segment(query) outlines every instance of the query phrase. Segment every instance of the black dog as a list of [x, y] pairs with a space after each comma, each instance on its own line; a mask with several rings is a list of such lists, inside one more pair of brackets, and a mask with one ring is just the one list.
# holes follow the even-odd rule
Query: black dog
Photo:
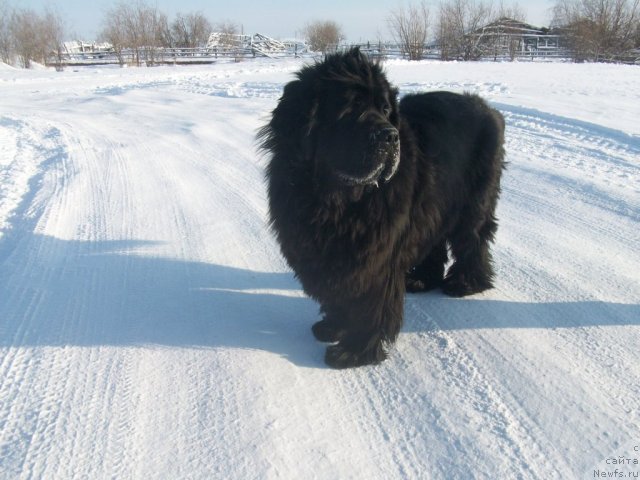
[[[395, 341], [401, 327], [405, 290], [414, 292], [440, 287], [447, 295], [464, 296], [491, 288], [493, 274], [489, 247], [498, 226], [494, 214], [503, 164], [504, 119], [477, 96], [440, 92], [405, 96], [398, 106], [396, 89], [390, 86], [380, 66], [355, 49], [345, 53], [328, 56], [323, 62], [302, 68], [295, 80], [287, 84], [270, 121], [259, 133], [263, 147], [271, 156], [267, 171], [270, 219], [283, 253], [307, 293], [319, 302], [324, 318], [313, 326], [313, 334], [322, 342], [338, 342], [327, 349], [325, 361], [335, 369], [378, 363], [386, 358], [385, 345]], [[449, 248], [454, 262], [445, 276]]]

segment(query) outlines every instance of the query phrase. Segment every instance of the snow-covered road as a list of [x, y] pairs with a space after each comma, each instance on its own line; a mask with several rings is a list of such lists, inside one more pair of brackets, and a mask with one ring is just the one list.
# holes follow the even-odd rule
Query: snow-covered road
[[345, 479], [594, 478], [595, 471], [640, 473], [640, 414], [640, 114], [640, 68], [608, 65], [388, 63], [387, 72], [403, 93], [433, 89], [471, 90], [486, 96], [506, 117], [509, 167], [504, 176], [496, 247], [497, 288], [466, 299], [451, 299], [437, 292], [407, 297], [405, 326], [389, 360], [379, 366], [336, 372], [323, 366], [324, 346], [315, 342], [310, 331], [318, 307], [305, 296], [281, 257], [265, 221], [264, 159], [257, 152], [254, 138], [300, 61], [260, 61], [202, 67], [26, 72], [0, 67], [0, 478], [96, 478]]

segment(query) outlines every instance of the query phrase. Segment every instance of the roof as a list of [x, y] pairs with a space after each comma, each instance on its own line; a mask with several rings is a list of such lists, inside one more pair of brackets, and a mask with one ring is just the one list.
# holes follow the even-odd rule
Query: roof
[[503, 17], [478, 29], [473, 33], [485, 33], [488, 31], [499, 31], [503, 33], [521, 34], [546, 35], [546, 30], [517, 20], [506, 17]]

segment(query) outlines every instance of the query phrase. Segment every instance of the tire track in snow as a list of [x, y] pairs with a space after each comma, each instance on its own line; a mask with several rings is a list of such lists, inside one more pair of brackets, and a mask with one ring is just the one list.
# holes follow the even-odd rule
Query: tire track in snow
[[132, 442], [132, 437], [131, 433], [135, 424], [135, 407], [132, 382], [134, 375], [133, 362], [125, 350], [109, 358], [104, 374], [105, 378], [104, 401], [105, 410], [102, 417], [108, 425], [105, 434], [103, 472], [108, 473], [115, 478], [131, 478], [131, 466], [135, 464], [136, 451]]
[[[71, 174], [66, 168], [68, 154], [65, 142], [59, 128], [50, 122], [31, 118], [28, 122], [1, 117], [0, 129], [13, 129], [14, 147], [8, 151], [11, 158], [3, 157], [0, 176], [4, 177], [1, 192], [3, 236], [0, 240], [0, 289], [4, 296], [0, 311], [0, 337], [5, 347], [0, 349], [0, 392], [4, 393], [0, 401], [1, 420], [0, 437], [0, 457], [4, 458], [2, 468], [15, 478], [28, 472], [36, 475], [41, 465], [33, 458], [43, 458], [41, 440], [54, 421], [58, 405], [32, 382], [23, 382], [24, 378], [41, 378], [43, 371], [55, 370], [56, 363], [35, 348], [22, 348], [38, 336], [36, 319], [43, 315], [42, 306], [49, 294], [42, 286], [52, 279], [52, 269], [38, 261], [37, 256], [42, 253], [41, 246], [30, 241], [46, 214], [46, 204], [58, 192], [64, 189]], [[26, 278], [15, 277], [10, 272], [16, 269], [33, 273]], [[51, 376], [43, 376], [41, 385], [53, 385]]]
[[[56, 472], [67, 478], [85, 476], [84, 468], [92, 463], [97, 467], [101, 464], [104, 442], [111, 437], [107, 433], [107, 423], [92, 425], [91, 418], [109, 418], [112, 397], [108, 362], [106, 371], [96, 370], [92, 356], [77, 355], [76, 349], [24, 349], [22, 345], [37, 344], [40, 323], [46, 314], [40, 307], [43, 302], [51, 305], [53, 292], [49, 286], [69, 284], [75, 293], [68, 298], [61, 315], [60, 331], [55, 333], [63, 339], [70, 331], [81, 338], [89, 336], [98, 326], [86, 321], [87, 299], [95, 297], [102, 287], [99, 271], [89, 271], [76, 263], [80, 255], [87, 254], [86, 243], [62, 243], [49, 240], [48, 234], [58, 232], [65, 236], [76, 235], [89, 241], [104, 238], [104, 206], [110, 204], [99, 197], [104, 190], [98, 177], [89, 174], [90, 203], [93, 214], [84, 221], [67, 223], [74, 209], [81, 208], [70, 196], [71, 190], [83, 186], [70, 180], [79, 172], [70, 160], [77, 156], [74, 150], [83, 146], [81, 139], [65, 134], [74, 131], [70, 125], [59, 124], [42, 137], [54, 139], [56, 146], [49, 162], [45, 164], [36, 179], [29, 182], [33, 187], [25, 197], [22, 215], [15, 216], [15, 224], [10, 241], [11, 250], [7, 251], [7, 242], [2, 244], [8, 262], [23, 264], [29, 275], [13, 275], [10, 279], [9, 297], [4, 304], [10, 317], [22, 311], [22, 318], [11, 322], [15, 329], [10, 341], [12, 348], [5, 348], [2, 362], [10, 371], [17, 367], [10, 357], [20, 351], [17, 360], [29, 368], [21, 373], [23, 380], [0, 384], [0, 391], [12, 393], [8, 402], [16, 407], [16, 412], [6, 417], [25, 425], [23, 414], [29, 410], [40, 412], [26, 426], [34, 431], [22, 449], [11, 453], [22, 452], [25, 468], [17, 469], [38, 476], [43, 472]], [[39, 383], [44, 392], [54, 392], [55, 397], [44, 398], [36, 405], [38, 397], [31, 390], [43, 374], [47, 380]], [[89, 148], [82, 151], [82, 160], [95, 160], [101, 149], [93, 141]], [[84, 461], [64, 464], [64, 459], [84, 457]], [[79, 272], [85, 277], [81, 283], [72, 281]], [[49, 443], [60, 436], [68, 439], [63, 443]], [[35, 364], [24, 352], [43, 361]], [[75, 402], [80, 406], [73, 409], [65, 408]], [[43, 142], [35, 133], [32, 142]], [[87, 425], [95, 426], [95, 431], [87, 432]], [[25, 301], [34, 306], [24, 309]], [[30, 471], [25, 465], [33, 465]], [[55, 421], [49, 420], [52, 413]], [[48, 434], [43, 430], [54, 430]]]
[[[629, 282], [633, 283], [636, 273], [626, 259], [619, 255], [611, 256], [609, 252], [624, 251], [637, 240], [637, 225], [640, 220], [640, 207], [637, 202], [640, 185], [640, 139], [617, 131], [532, 110], [498, 104], [507, 119], [507, 147], [510, 164], [504, 176], [502, 199], [498, 207], [501, 225], [498, 235], [498, 243], [505, 242], [505, 247], [538, 257], [532, 266], [550, 282], [540, 290], [552, 291], [551, 285], [571, 296], [577, 296], [583, 285], [589, 285], [593, 274], [599, 275], [612, 291], [626, 292]], [[570, 268], [558, 269], [553, 266], [562, 264]], [[573, 208], [558, 208], [558, 205], [571, 205]], [[539, 255], [546, 250], [549, 255]]]
[[[176, 162], [175, 158], [184, 159], [185, 151], [178, 144], [151, 137], [147, 142], [136, 142], [134, 147], [122, 149], [117, 145], [99, 144], [94, 140], [101, 135], [97, 132], [77, 141], [75, 146], [86, 144], [83, 150], [82, 180], [75, 184], [69, 195], [78, 198], [89, 198], [89, 203], [70, 215], [76, 219], [71, 224], [62, 224], [53, 229], [61, 235], [79, 240], [78, 252], [66, 251], [72, 257], [89, 253], [95, 248], [98, 254], [104, 248], [99, 245], [104, 238], [140, 239], [140, 233], [146, 234], [146, 239], [164, 239], [164, 244], [141, 253], [145, 256], [167, 255], [180, 261], [204, 256], [202, 240], [206, 237], [199, 223], [201, 218], [206, 218], [202, 209], [211, 209], [215, 202], [205, 205], [188, 201], [203, 192], [202, 199], [212, 199], [211, 194], [203, 193], [206, 186], [219, 196], [228, 189], [219, 187], [219, 178], [214, 183], [185, 181], [193, 178], [195, 164]], [[178, 464], [183, 460], [176, 458], [177, 452], [165, 452], [164, 447], [150, 437], [161, 439], [164, 428], [148, 414], [158, 408], [158, 397], [139, 394], [146, 388], [150, 391], [171, 390], [172, 386], [166, 385], [153, 376], [136, 374], [136, 404], [129, 407], [131, 420], [124, 431], [109, 433], [114, 438], [125, 436], [133, 442], [127, 450], [135, 459], [149, 459], [154, 455], [153, 448], [166, 454], [157, 466], [159, 474], [163, 465], [172, 458]], [[104, 276], [111, 277], [115, 274], [107, 263], [100, 262], [98, 276], [78, 292], [81, 304], [89, 302], [95, 306], [104, 303], [103, 286], [109, 292], [110, 284], [102, 285]], [[141, 270], [145, 262], [133, 261], [124, 263], [135, 267], [127, 267], [120, 273], [124, 283], [145, 277], [149, 273]], [[237, 231], [235, 226], [228, 236], [238, 243], [233, 251], [249, 252], [250, 248], [245, 244], [239, 249], [240, 239], [248, 236], [257, 237], [256, 232]], [[243, 442], [250, 442], [252, 426], [247, 425], [235, 438], [230, 438], [228, 444], [241, 450]], [[146, 219], [141, 219], [135, 204], [156, 204], [158, 198], [163, 199], [160, 207], [150, 213]], [[72, 316], [83, 323], [74, 329], [93, 328], [97, 334], [103, 326], [95, 319], [89, 325], [86, 314]], [[114, 398], [114, 411], [104, 414], [110, 425], [115, 426], [116, 406], [120, 401], [126, 409], [128, 402]], [[223, 422], [232, 423], [244, 410], [241, 395], [234, 403], [241, 404], [239, 412], [223, 418]], [[120, 456], [109, 461], [118, 461], [113, 470], [124, 470], [123, 465], [134, 465], [124, 457]], [[173, 386], [180, 394], [184, 388], [198, 390], [193, 384], [182, 381]], [[100, 395], [101, 386], [95, 386], [96, 392], [90, 389], [82, 390], [81, 396]], [[255, 205], [248, 204], [240, 209], [243, 215], [254, 214]], [[202, 450], [193, 450], [192, 455], [194, 464], [205, 464], [204, 458], [193, 455]], [[169, 365], [158, 364], [154, 367], [170, 375]], [[111, 336], [116, 343], [121, 334], [126, 338], [127, 332], [115, 331]], [[118, 178], [127, 176], [126, 187], [118, 187]], [[92, 369], [103, 372], [104, 362], [96, 362]], [[96, 458], [93, 464], [98, 471], [102, 469], [102, 460]], [[173, 438], [167, 440], [183, 446], [182, 438]], [[148, 159], [153, 159], [153, 171], [142, 170], [148, 167]], [[250, 187], [256, 180], [249, 176], [244, 182]], [[168, 403], [159, 408], [164, 412], [173, 410]], [[127, 200], [128, 192], [135, 192], [135, 201]], [[74, 443], [68, 450], [81, 450], [82, 446]], [[186, 412], [195, 412], [199, 407], [191, 403], [191, 410], [187, 407]], [[247, 221], [247, 228], [255, 230], [255, 222]], [[127, 222], [117, 220], [125, 213], [129, 217]], [[51, 214], [49, 226], [55, 224], [56, 216]], [[87, 332], [87, 338], [96, 338], [95, 332]], [[126, 160], [127, 168], [121, 171], [122, 159]], [[176, 435], [188, 435], [187, 431], [177, 430]], [[182, 272], [180, 278], [188, 279], [188, 272]], [[107, 152], [103, 159], [95, 152]], [[132, 431], [130, 425], [138, 425], [138, 431]], [[126, 248], [117, 257], [127, 256]], [[242, 190], [242, 182], [232, 190]], [[218, 366], [213, 371], [223, 370], [228, 367]], [[200, 395], [211, 393], [215, 399], [215, 392], [201, 392]], [[104, 308], [113, 309], [113, 305], [104, 304]], [[182, 297], [176, 304], [188, 300]], [[198, 425], [193, 425], [194, 431], [199, 431]], [[251, 472], [249, 463], [244, 469]], [[236, 218], [229, 218], [231, 226]], [[217, 261], [225, 259], [218, 254]], [[164, 272], [169, 276], [177, 272]], [[215, 445], [216, 440], [211, 438], [211, 444]], [[114, 265], [123, 265], [120, 260]], [[199, 440], [193, 437], [189, 442]], [[157, 275], [164, 275], [156, 270]]]
[[[501, 453], [501, 465], [483, 465], [482, 458], [473, 459], [477, 454], [471, 445], [457, 445], [457, 449], [449, 454], [467, 459], [469, 469], [484, 477], [499, 473], [494, 469], [499, 468], [501, 477], [539, 477], [540, 471], [553, 476], [558, 473], [548, 459], [541, 463], [539, 459], [546, 459], [548, 455], [531, 432], [533, 429], [530, 420], [519, 415], [517, 405], [509, 404], [506, 395], [497, 391], [502, 382], [487, 376], [491, 371], [484, 362], [476, 359], [472, 349], [460, 344], [449, 334], [445, 332], [432, 316], [419, 307], [419, 303], [413, 299], [408, 299], [407, 306], [413, 321], [427, 326], [434, 347], [425, 353], [431, 356], [430, 362], [436, 358], [439, 365], [438, 370], [444, 373], [441, 378], [445, 383], [447, 395], [464, 406], [465, 416], [474, 411], [478, 418], [469, 417], [469, 420], [491, 428], [491, 432], [484, 432]], [[456, 435], [456, 427], [452, 425], [449, 434]], [[470, 473], [460, 471], [461, 475]]]
[[[637, 203], [640, 143], [637, 138], [612, 130], [535, 111], [499, 104], [507, 120], [508, 158], [510, 165], [505, 173], [499, 215], [501, 225], [495, 250], [498, 273], [498, 288], [486, 295], [508, 298], [511, 290], [520, 301], [524, 297], [535, 301], [592, 296], [593, 292], [581, 294], [584, 285], [590, 285], [594, 274], [603, 278], [602, 290], [608, 298], [629, 298], [630, 290], [637, 290], [636, 273], [627, 260], [638, 243], [636, 230], [640, 214]], [[435, 357], [445, 374], [448, 395], [461, 399], [465, 394], [484, 422], [501, 428], [492, 433], [514, 470], [507, 475], [530, 478], [580, 475], [582, 466], [571, 457], [576, 453], [560, 448], [549, 450], [547, 444], [565, 436], [560, 426], [552, 424], [554, 411], [540, 410], [535, 399], [542, 395], [534, 383], [528, 397], [509, 389], [514, 374], [535, 381], [541, 367], [553, 372], [560, 366], [572, 365], [568, 371], [549, 373], [552, 379], [572, 378], [576, 385], [558, 383], [552, 391], [545, 385], [551, 397], [566, 389], [569, 393], [582, 391], [595, 404], [608, 406], [614, 417], [604, 409], [589, 413], [602, 424], [616, 423], [616, 414], [625, 420], [614, 437], [633, 436], [633, 429], [629, 429], [640, 409], [636, 388], [629, 384], [629, 376], [637, 378], [636, 366], [626, 361], [635, 349], [636, 335], [621, 341], [619, 329], [596, 328], [548, 330], [546, 316], [557, 317], [550, 305], [540, 319], [541, 332], [535, 335], [540, 344], [525, 344], [525, 355], [505, 356], [526, 335], [524, 330], [485, 333], [476, 330], [462, 336], [445, 332], [426, 310], [430, 303], [410, 296], [407, 302], [407, 324], [427, 323], [428, 337], [418, 334], [421, 339], [433, 337], [437, 350], [447, 349]], [[577, 415], [587, 416], [575, 396], [569, 395], [557, 401], [566, 425], [572, 425]], [[585, 438], [583, 448], [596, 458], [607, 437]], [[594, 313], [582, 311], [579, 303], [574, 308], [577, 328], [579, 319]], [[538, 358], [534, 371], [527, 361], [546, 350], [548, 356]], [[612, 252], [630, 252], [613, 258], [601, 245], [610, 245]], [[479, 314], [493, 314], [481, 301], [477, 306]], [[603, 318], [614, 318], [621, 314], [614, 311]], [[459, 455], [464, 449], [459, 446], [451, 455]], [[443, 430], [455, 435], [454, 425]], [[588, 428], [581, 424], [573, 427], [588, 432]], [[605, 367], [610, 375], [597, 373]], [[482, 476], [492, 475], [490, 467]], [[608, 390], [613, 395], [600, 395]], [[470, 472], [459, 471], [463, 477]]]
[[[14, 225], [24, 234], [9, 253], [8, 293], [0, 307], [27, 320], [4, 328], [11, 344], [0, 355], [0, 457], [10, 476], [102, 477], [181, 476], [257, 478], [359, 478], [383, 474], [389, 478], [491, 478], [503, 473], [510, 478], [569, 477], [570, 460], [600, 452], [623, 436], [637, 434], [637, 385], [623, 382], [625, 370], [637, 379], [634, 326], [554, 329], [548, 309], [533, 314], [541, 329], [451, 332], [446, 315], [436, 323], [427, 301], [407, 299], [407, 326], [389, 360], [379, 367], [335, 373], [322, 368], [322, 349], [307, 332], [317, 309], [307, 301], [295, 301], [268, 287], [296, 288], [295, 282], [257, 273], [287, 271], [272, 238], [264, 238], [265, 199], [260, 169], [247, 147], [257, 124], [256, 111], [265, 112], [274, 105], [259, 99], [261, 83], [214, 79], [207, 74], [184, 77], [168, 72], [169, 81], [135, 83], [116, 78], [91, 105], [106, 112], [92, 121], [84, 111], [72, 124], [50, 124], [61, 133], [52, 137], [70, 159], [51, 166], [40, 191], [29, 195]], [[630, 274], [637, 252], [634, 178], [638, 178], [635, 141], [611, 132], [534, 112], [505, 108], [509, 125], [511, 170], [507, 170], [498, 242], [499, 288], [486, 295], [526, 301], [604, 296], [608, 300], [637, 298], [637, 287], [626, 285], [617, 271], [594, 292], [589, 275], [607, 271], [581, 249], [582, 243], [611, 242], [620, 259], [610, 262], [610, 268]], [[572, 243], [564, 250], [536, 229], [565, 230], [553, 241]], [[213, 285], [219, 295], [200, 300], [192, 290]], [[615, 425], [625, 418], [631, 422], [607, 438], [599, 426]], [[574, 396], [597, 389], [576, 415]], [[562, 311], [570, 317], [584, 316], [592, 304]], [[240, 270], [227, 286], [223, 264]], [[268, 82], [262, 93], [275, 99], [277, 82]], [[505, 94], [500, 84], [486, 85], [486, 93]], [[580, 433], [560, 431], [563, 419]], [[550, 382], [538, 369], [547, 368], [556, 379]], [[589, 172], [590, 183], [581, 181], [581, 168]], [[544, 401], [563, 407], [559, 416]], [[45, 331], [51, 319], [60, 332]], [[480, 313], [492, 314], [488, 306], [477, 305]], [[64, 118], [78, 107], [72, 100]], [[546, 264], [538, 257], [550, 247]], [[298, 316], [309, 320], [303, 331]]]
[[[352, 387], [351, 398], [368, 399], [360, 405], [362, 438], [371, 438], [371, 442], [378, 450], [369, 451], [367, 463], [376, 465], [376, 470], [371, 473], [386, 478], [430, 478], [430, 472], [438, 461], [437, 455], [433, 454], [430, 441], [434, 436], [433, 430], [441, 434], [435, 421], [435, 410], [428, 407], [428, 398], [423, 391], [420, 372], [410, 367], [405, 357], [394, 349], [390, 353], [390, 357], [387, 363], [368, 370], [354, 372], [354, 377], [359, 380], [355, 383], [352, 378], [343, 379], [344, 383]], [[393, 373], [398, 368], [406, 368], [407, 376], [398, 376]], [[377, 418], [376, 422], [367, 421], [368, 418]]]
[[0, 117], [0, 140], [8, 146], [8, 150], [3, 149], [0, 159], [0, 235], [0, 261], [4, 260], [15, 246], [16, 238], [24, 230], [33, 229], [39, 219], [46, 199], [35, 199], [38, 192], [51, 195], [58, 189], [64, 187], [64, 176], [57, 182], [50, 182], [44, 187], [50, 189], [46, 192], [41, 192], [44, 178], [54, 166], [63, 162], [67, 156], [66, 148], [59, 129], [49, 122], [30, 119], [31, 123], [6, 117]]
[[[593, 205], [626, 215], [635, 221], [640, 221], [640, 212], [634, 201], [640, 192], [640, 138], [600, 126], [548, 114], [534, 110], [500, 104], [494, 104], [505, 116], [507, 123], [507, 154], [524, 167], [536, 170], [539, 176], [547, 175], [546, 181], [589, 200]], [[549, 167], [545, 172], [541, 171], [537, 160], [542, 160]]]

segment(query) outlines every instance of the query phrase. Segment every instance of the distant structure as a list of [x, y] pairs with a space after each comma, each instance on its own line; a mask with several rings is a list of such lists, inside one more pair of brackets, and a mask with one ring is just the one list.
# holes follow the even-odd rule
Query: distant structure
[[[466, 60], [488, 60], [499, 61], [521, 59], [554, 59], [569, 58], [569, 54], [566, 44], [566, 38], [561, 31], [536, 27], [526, 23], [509, 18], [504, 17], [497, 20], [466, 34], [454, 44], [446, 46], [435, 40], [425, 45], [423, 59]], [[398, 43], [381, 42], [372, 43], [368, 42], [357, 45], [370, 55], [381, 58], [407, 58], [403, 49]], [[348, 49], [350, 45], [336, 45], [334, 50], [341, 51]]]
[[89, 55], [104, 55], [112, 53], [112, 44], [105, 42], [85, 42], [77, 40], [75, 41], [68, 41], [63, 43], [62, 53], [72, 57], [76, 56], [81, 57]]
[[229, 34], [220, 32], [213, 32], [210, 36], [206, 48], [210, 51], [223, 51], [227, 49], [242, 51], [247, 54], [270, 57], [305, 53], [309, 50], [304, 42], [296, 41], [280, 41], [259, 33], [252, 35]]
[[546, 28], [540, 28], [509, 18], [503, 17], [470, 33], [469, 36], [474, 40], [480, 58], [496, 60], [500, 59], [531, 58], [542, 57], [551, 58], [566, 57], [567, 53], [562, 35]]
[[[238, 61], [249, 58], [262, 57], [276, 58], [319, 54], [310, 51], [303, 40], [278, 40], [259, 33], [248, 35], [212, 32], [205, 46], [193, 48], [146, 47], [142, 49], [122, 49], [117, 51], [108, 43], [72, 41], [63, 43], [62, 54], [52, 52], [49, 64], [61, 67], [66, 65], [137, 64], [155, 65], [166, 64], [207, 64], [216, 62], [222, 58], [230, 58]], [[467, 44], [471, 43], [473, 51], [470, 59], [499, 61], [521, 59], [547, 59], [570, 58], [566, 37], [560, 29], [539, 28], [523, 22], [504, 17], [467, 34], [464, 39]], [[362, 51], [377, 58], [403, 58], [404, 54], [400, 45], [394, 43], [377, 41], [358, 44]], [[437, 42], [426, 44], [424, 58], [433, 59], [443, 58], [443, 48]], [[350, 48], [356, 44], [339, 44], [333, 50], [338, 51]], [[450, 59], [462, 59], [461, 55], [454, 52]]]
[[51, 52], [48, 63], [57, 67], [63, 67], [67, 65], [94, 65], [140, 63], [138, 59], [142, 53], [142, 62], [148, 65], [173, 64], [204, 64], [213, 63], [222, 58], [231, 58], [237, 61], [247, 58], [260, 57], [291, 57], [310, 53], [304, 41], [294, 40], [280, 41], [259, 33], [252, 35], [241, 35], [218, 32], [212, 32], [205, 47], [192, 48], [144, 47], [137, 50], [127, 48], [117, 51], [108, 43], [73, 41], [65, 42], [61, 52]]

